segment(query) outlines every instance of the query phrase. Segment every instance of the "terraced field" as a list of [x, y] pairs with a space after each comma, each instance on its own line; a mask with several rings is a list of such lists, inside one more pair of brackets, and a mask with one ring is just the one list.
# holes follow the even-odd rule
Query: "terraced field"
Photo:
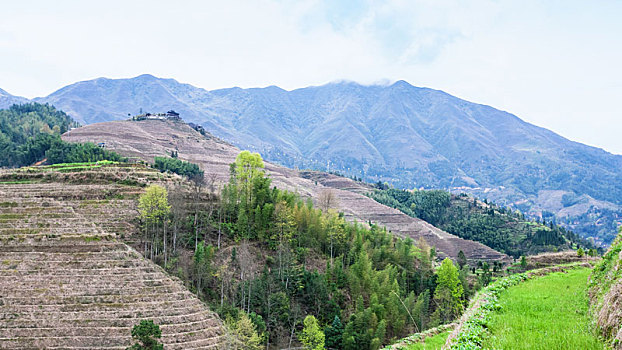
[[586, 268], [558, 272], [526, 281], [501, 293], [499, 297], [500, 310], [493, 313], [489, 325], [490, 336], [486, 338], [482, 348], [491, 349], [595, 349], [605, 349], [604, 344], [595, 334], [588, 311], [587, 286], [587, 280], [591, 270]]
[[[41, 177], [37, 171], [23, 174], [3, 172], [0, 177], [0, 349], [123, 349], [131, 344], [130, 329], [142, 319], [151, 319], [162, 328], [162, 341], [167, 349], [225, 348], [226, 335], [220, 319], [182, 285], [179, 280], [170, 277], [158, 266], [145, 259], [141, 255], [117, 238], [132, 233], [135, 199], [143, 187], [115, 184], [116, 176], [144, 181], [161, 175], [139, 167], [123, 169], [108, 167], [104, 169], [75, 173], [67, 173]], [[81, 184], [79, 179], [98, 177], [100, 184]]]

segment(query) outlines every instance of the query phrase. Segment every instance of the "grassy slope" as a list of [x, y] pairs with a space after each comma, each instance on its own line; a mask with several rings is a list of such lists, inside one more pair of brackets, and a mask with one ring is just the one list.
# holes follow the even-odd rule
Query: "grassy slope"
[[427, 337], [423, 343], [415, 343], [410, 345], [405, 349], [410, 350], [437, 350], [441, 349], [445, 342], [450, 332], [451, 331], [446, 331], [431, 337]]
[[484, 348], [512, 349], [603, 349], [603, 343], [595, 337], [590, 324], [586, 291], [586, 283], [591, 269], [578, 269], [563, 273], [553, 273], [549, 275], [524, 282], [501, 293], [499, 298], [502, 309], [492, 314], [489, 329], [492, 335], [484, 342]]
[[612, 245], [601, 261], [594, 268], [590, 281], [590, 293], [592, 309], [599, 331], [615, 349], [622, 349], [622, 333], [620, 329], [622, 326], [622, 314], [620, 311], [622, 307], [622, 230], [614, 241]]

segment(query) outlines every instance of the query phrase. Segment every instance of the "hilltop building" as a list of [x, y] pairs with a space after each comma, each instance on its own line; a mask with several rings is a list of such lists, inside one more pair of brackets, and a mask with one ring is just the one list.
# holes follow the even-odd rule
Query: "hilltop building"
[[155, 113], [157, 114], [147, 113], [141, 114], [134, 116], [132, 116], [129, 120], [133, 121], [150, 120], [173, 120], [180, 121], [182, 120], [179, 113], [178, 113], [173, 110], [169, 110], [168, 112], [164, 113]]

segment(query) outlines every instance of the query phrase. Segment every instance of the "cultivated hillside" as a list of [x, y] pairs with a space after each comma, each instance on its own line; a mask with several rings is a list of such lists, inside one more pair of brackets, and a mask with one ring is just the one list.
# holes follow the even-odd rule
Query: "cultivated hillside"
[[415, 87], [403, 81], [388, 85], [365, 86], [354, 83], [336, 83], [287, 91], [274, 86], [257, 89], [236, 88], [208, 91], [172, 80], [143, 75], [135, 78], [114, 80], [103, 78], [72, 84], [36, 101], [52, 103], [83, 123], [118, 120], [141, 111], [157, 112], [174, 109], [187, 121], [201, 124], [210, 132], [242, 148], [260, 151], [264, 158], [286, 166], [335, 170], [371, 181], [386, 181], [403, 188], [432, 187], [470, 193], [536, 215], [554, 215], [570, 227], [609, 243], [614, 223], [622, 223], [622, 157], [568, 140], [550, 131], [527, 123], [512, 114], [460, 99], [441, 91]]
[[118, 239], [134, 231], [133, 220], [136, 216], [136, 198], [143, 190], [139, 183], [163, 180], [159, 173], [138, 167], [119, 167], [111, 166], [82, 171], [68, 167], [0, 171], [0, 289], [0, 349], [124, 349], [130, 345], [132, 327], [144, 319], [150, 319], [161, 326], [163, 343], [166, 349], [188, 349], [225, 348], [225, 328], [217, 315], [213, 313], [177, 279], [172, 278], [156, 265], [145, 259], [136, 251]]
[[[208, 182], [216, 181], [216, 186], [229, 180], [229, 164], [234, 161], [239, 149], [215, 137], [201, 135], [183, 122], [147, 120], [138, 122], [126, 121], [99, 123], [75, 129], [63, 135], [64, 140], [72, 142], [104, 142], [107, 148], [129, 157], [136, 157], [152, 163], [155, 156], [165, 156], [176, 150], [178, 158], [202, 165]], [[424, 221], [410, 217], [396, 210], [380, 204], [360, 193], [367, 190], [364, 186], [351, 180], [325, 174], [326, 179], [308, 179], [306, 174], [267, 162], [266, 168], [275, 186], [298, 193], [304, 197], [311, 197], [316, 201], [321, 192], [331, 189], [338, 201], [338, 209], [343, 212], [349, 220], [365, 223], [370, 221], [386, 227], [400, 237], [410, 237], [416, 240], [423, 239], [438, 250], [440, 255], [447, 255], [455, 258], [461, 249], [471, 260], [507, 260], [507, 256], [476, 242], [461, 239], [436, 228]]]

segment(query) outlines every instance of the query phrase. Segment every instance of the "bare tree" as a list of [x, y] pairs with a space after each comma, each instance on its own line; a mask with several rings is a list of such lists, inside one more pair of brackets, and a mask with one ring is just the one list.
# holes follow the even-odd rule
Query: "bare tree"
[[336, 196], [333, 190], [329, 188], [325, 188], [319, 193], [318, 198], [318, 205], [323, 212], [327, 212], [330, 208], [337, 208], [339, 204]]
[[[242, 310], [246, 309], [250, 314], [250, 304], [252, 293], [252, 282], [254, 275], [254, 267], [250, 245], [246, 242], [239, 244], [237, 257], [240, 269], [240, 279], [242, 286], [242, 301], [241, 305]], [[248, 280], [248, 291], [245, 287]]]
[[172, 188], [168, 193], [169, 197], [169, 202], [171, 206], [172, 218], [173, 231], [172, 248], [172, 252], [175, 253], [176, 252], [177, 238], [178, 232], [183, 220], [186, 216], [187, 212], [185, 204], [185, 194], [181, 187], [177, 186]]
[[202, 189], [205, 184], [205, 178], [200, 176], [196, 176], [191, 179], [193, 183], [194, 197], [193, 208], [194, 214], [193, 227], [195, 234], [195, 250], [197, 249], [198, 243], [198, 219], [200, 207], [200, 200]]

